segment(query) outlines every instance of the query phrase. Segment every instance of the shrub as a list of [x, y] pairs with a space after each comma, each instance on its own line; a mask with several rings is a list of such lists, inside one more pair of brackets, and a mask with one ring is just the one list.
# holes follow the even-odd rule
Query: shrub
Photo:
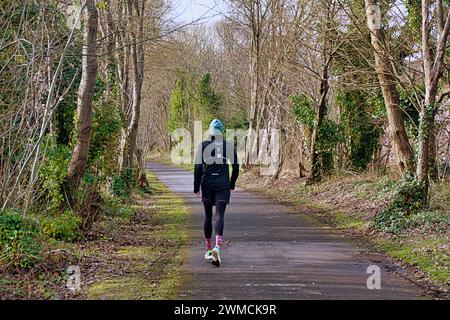
[[[325, 174], [327, 174], [331, 172], [334, 166], [333, 159], [333, 151], [337, 144], [344, 141], [341, 125], [327, 118], [325, 113], [318, 135], [317, 146], [316, 152], [319, 154], [319, 159], [320, 171]], [[305, 94], [295, 96], [291, 96], [290, 98], [292, 105], [291, 111], [294, 115], [299, 123], [305, 125], [312, 131], [316, 125], [316, 112], [312, 101]]]
[[410, 223], [411, 227], [420, 227], [420, 231], [427, 232], [431, 231], [435, 233], [440, 232], [448, 232], [450, 224], [450, 212], [441, 211], [437, 210], [431, 211], [420, 211], [415, 214], [411, 217], [411, 221]]
[[126, 197], [127, 193], [124, 180], [122, 178], [120, 175], [114, 175], [112, 179], [111, 186], [111, 193], [115, 196], [122, 198], [122, 197]]
[[324, 117], [321, 127], [319, 131], [319, 135], [317, 145], [317, 151], [319, 154], [319, 160], [321, 171], [326, 174], [330, 173], [334, 167], [333, 155], [333, 151], [337, 144], [344, 141], [340, 125]]
[[397, 192], [390, 207], [393, 209], [401, 209], [409, 213], [416, 211], [421, 207], [423, 200], [423, 195], [420, 184], [415, 180], [417, 179], [407, 176], [402, 179]]
[[122, 113], [119, 106], [113, 101], [99, 101], [94, 104], [94, 111], [92, 125], [92, 134], [89, 152], [89, 161], [88, 166], [98, 178], [104, 178], [110, 176], [115, 172], [118, 159], [119, 150], [118, 147], [120, 135], [120, 131], [122, 126]]
[[379, 94], [367, 93], [361, 90], [353, 90], [341, 89], [336, 96], [336, 103], [339, 107], [341, 111], [341, 117], [340, 121], [343, 131], [345, 146], [347, 150], [347, 162], [351, 168], [358, 170], [365, 170], [378, 146], [379, 138], [382, 132], [380, 126], [376, 124], [375, 109], [377, 105], [375, 100], [379, 98]]
[[379, 230], [397, 234], [412, 225], [414, 214], [417, 213], [421, 206], [423, 199], [422, 191], [420, 186], [416, 179], [406, 176], [402, 180], [391, 204], [374, 218], [374, 227]]
[[132, 170], [128, 168], [126, 168], [122, 171], [121, 175], [114, 175], [112, 179], [110, 190], [111, 193], [115, 196], [122, 198], [126, 198], [130, 197], [131, 193], [131, 189], [135, 186], [135, 183], [134, 174]]
[[39, 229], [38, 224], [34, 220], [24, 217], [21, 213], [10, 211], [5, 211], [0, 214], [0, 266], [7, 268], [11, 267], [16, 268], [22, 268], [27, 269], [31, 267], [41, 259], [43, 248], [42, 242], [39, 236]]
[[374, 225], [375, 229], [395, 234], [399, 234], [402, 230], [406, 229], [409, 223], [409, 214], [405, 211], [401, 209], [397, 208], [395, 209], [389, 208], [384, 210], [375, 217], [374, 221]]
[[81, 217], [74, 215], [71, 211], [67, 211], [63, 213], [58, 215], [45, 217], [41, 220], [42, 230], [43, 235], [56, 240], [67, 241], [72, 242], [79, 239], [81, 236], [80, 228], [81, 224]]
[[316, 115], [315, 116], [315, 111], [309, 98], [306, 95], [302, 94], [297, 96], [291, 96], [290, 98], [292, 105], [292, 112], [300, 123], [305, 125], [312, 129], [314, 127], [314, 123]]
[[43, 188], [45, 191], [44, 196], [41, 202], [49, 205], [49, 210], [53, 212], [57, 211], [64, 200], [62, 189], [62, 185], [67, 173], [68, 166], [71, 156], [71, 151], [68, 146], [56, 144], [56, 135], [49, 135], [45, 138], [47, 143], [45, 160], [39, 172], [39, 178]]

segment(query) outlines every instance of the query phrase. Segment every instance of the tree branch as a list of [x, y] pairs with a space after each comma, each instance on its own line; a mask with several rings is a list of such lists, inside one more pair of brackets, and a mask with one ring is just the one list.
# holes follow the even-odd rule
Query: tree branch
[[440, 92], [437, 97], [437, 102], [440, 103], [442, 102], [444, 98], [448, 95], [450, 95], [450, 85], [446, 85]]

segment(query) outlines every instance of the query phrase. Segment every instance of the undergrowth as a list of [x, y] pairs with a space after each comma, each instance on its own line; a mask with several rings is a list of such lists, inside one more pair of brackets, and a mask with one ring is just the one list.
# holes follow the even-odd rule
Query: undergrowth
[[399, 234], [409, 229], [420, 228], [422, 232], [427, 231], [432, 231], [436, 232], [443, 231], [448, 227], [450, 220], [450, 212], [443, 210], [439, 206], [440, 203], [445, 203], [445, 199], [441, 202], [436, 202], [436, 197], [434, 197], [434, 209], [432, 206], [427, 208], [423, 208], [423, 196], [421, 187], [415, 179], [405, 177], [400, 182], [395, 193], [394, 197], [387, 207], [374, 217], [373, 222], [373, 226], [376, 230], [393, 234]]

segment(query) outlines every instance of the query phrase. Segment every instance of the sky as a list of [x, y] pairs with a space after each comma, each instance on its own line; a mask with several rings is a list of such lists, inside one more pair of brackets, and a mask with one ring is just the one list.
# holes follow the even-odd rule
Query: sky
[[211, 24], [220, 19], [220, 13], [226, 11], [227, 5], [221, 0], [173, 0], [174, 12], [173, 16], [175, 20], [180, 23], [187, 23], [201, 18], [201, 21], [206, 23]]

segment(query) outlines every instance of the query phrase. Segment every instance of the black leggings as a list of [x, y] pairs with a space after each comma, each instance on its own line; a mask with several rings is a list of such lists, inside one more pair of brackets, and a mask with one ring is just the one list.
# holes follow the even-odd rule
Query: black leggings
[[[215, 226], [215, 231], [216, 235], [223, 236], [224, 224], [224, 216], [227, 203], [223, 202], [217, 202], [216, 207], [216, 216], [217, 218]], [[211, 239], [212, 235], [212, 225], [213, 205], [210, 203], [204, 203], [205, 214], [204, 227], [205, 239]]]

